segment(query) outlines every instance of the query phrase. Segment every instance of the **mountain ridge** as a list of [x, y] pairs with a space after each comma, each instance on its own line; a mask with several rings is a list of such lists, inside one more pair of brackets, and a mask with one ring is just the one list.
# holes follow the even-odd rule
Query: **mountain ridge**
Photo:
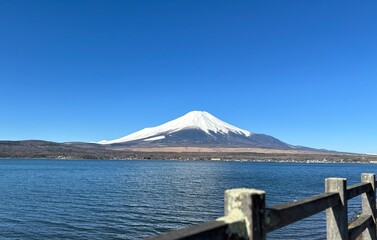
[[255, 133], [240, 128], [225, 122], [205, 111], [192, 111], [182, 116], [155, 127], [145, 128], [139, 131], [130, 134], [120, 138], [108, 141], [104, 140], [97, 143], [102, 145], [119, 146], [148, 147], [190, 146], [227, 147], [252, 147], [272, 149], [283, 149], [287, 150], [296, 149], [311, 149], [305, 147], [295, 146], [291, 145], [271, 136], [265, 134]]
[[205, 112], [194, 111], [183, 119], [179, 118], [156, 127], [143, 129], [143, 132], [131, 135], [130, 141], [105, 144], [82, 142], [67, 142], [61, 143], [39, 140], [12, 141], [0, 140], [0, 158], [8, 158], [89, 159], [162, 159], [219, 160], [266, 161], [337, 162], [365, 162], [376, 161], [377, 156], [338, 152], [291, 145], [271, 136], [247, 131], [229, 124]]
[[106, 144], [121, 143], [144, 139], [155, 140], [149, 138], [157, 138], [156, 140], [162, 139], [164, 135], [169, 134], [183, 130], [188, 129], [196, 129], [201, 130], [208, 134], [212, 132], [216, 134], [219, 133], [228, 134], [229, 132], [233, 132], [249, 136], [253, 134], [248, 131], [242, 129], [229, 124], [215, 117], [207, 112], [203, 111], [192, 111], [184, 115], [175, 119], [154, 127], [145, 128], [141, 130], [117, 139], [109, 141], [105, 140], [98, 142], [100, 144]]

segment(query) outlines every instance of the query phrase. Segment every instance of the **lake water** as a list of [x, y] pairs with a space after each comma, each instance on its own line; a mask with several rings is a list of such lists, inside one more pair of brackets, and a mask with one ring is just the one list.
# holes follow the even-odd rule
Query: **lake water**
[[[267, 206], [324, 192], [324, 179], [328, 177], [344, 177], [348, 179], [348, 184], [358, 183], [362, 172], [376, 172], [376, 165], [362, 164], [323, 164], [224, 162], [198, 161], [150, 161], [70, 160], [0, 160], [0, 239], [135, 239], [153, 235], [170, 230], [215, 219], [223, 215], [223, 194], [226, 189], [245, 187], [266, 190]], [[312, 217], [269, 234], [267, 239], [325, 239], [325, 214], [321, 213]], [[360, 210], [359, 197], [349, 202], [350, 217]]]

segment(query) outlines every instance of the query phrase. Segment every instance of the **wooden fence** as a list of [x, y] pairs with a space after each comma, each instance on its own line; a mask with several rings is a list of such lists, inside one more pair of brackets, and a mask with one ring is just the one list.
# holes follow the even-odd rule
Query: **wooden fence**
[[[149, 240], [197, 240], [202, 239], [239, 240], [243, 239], [256, 240], [265, 240], [267, 233], [283, 227], [318, 213], [322, 211], [326, 211], [326, 225], [327, 239], [336, 240], [347, 240], [360, 239], [377, 240], [376, 233], [376, 185], [375, 174], [362, 173], [361, 178], [361, 182], [347, 187], [347, 180], [343, 178], [327, 178], [325, 181], [325, 192], [321, 194], [305, 198], [295, 201], [268, 207], [265, 206], [265, 192], [260, 190], [252, 189], [233, 189], [225, 191], [225, 216], [216, 220], [159, 235], [154, 237], [146, 238]], [[362, 211], [360, 215], [350, 223], [348, 223], [348, 212], [347, 201], [361, 194], [361, 203]]]

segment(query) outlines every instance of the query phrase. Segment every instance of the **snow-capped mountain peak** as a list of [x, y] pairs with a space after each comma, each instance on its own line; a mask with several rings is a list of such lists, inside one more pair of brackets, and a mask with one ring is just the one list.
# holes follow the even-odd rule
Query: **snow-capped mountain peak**
[[170, 122], [170, 123], [174, 122], [179, 130], [187, 128], [189, 129], [192, 128], [199, 129], [209, 134], [210, 132], [227, 134], [230, 132], [246, 135], [244, 136], [250, 136], [251, 132], [238, 128], [223, 121], [204, 111], [192, 111], [181, 117], [177, 119]]
[[252, 135], [252, 133], [229, 124], [215, 117], [207, 112], [203, 111], [192, 111], [176, 119], [156, 127], [148, 128], [144, 129], [121, 138], [110, 141], [103, 140], [97, 143], [104, 144], [123, 143], [138, 140], [149, 141], [153, 141], [163, 139], [169, 134], [183, 130], [195, 129], [203, 131], [207, 134], [215, 133], [216, 134], [227, 134], [232, 133], [242, 135], [248, 137]]

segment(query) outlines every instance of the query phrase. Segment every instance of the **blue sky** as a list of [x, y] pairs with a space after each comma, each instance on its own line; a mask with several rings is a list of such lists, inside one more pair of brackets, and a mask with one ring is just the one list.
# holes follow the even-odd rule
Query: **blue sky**
[[41, 139], [55, 141], [96, 141], [121, 137], [145, 127], [156, 126], [193, 110], [205, 110], [225, 121], [253, 132], [269, 134], [291, 144], [353, 152], [377, 152], [377, 2], [370, 0], [357, 1], [339, 0], [304, 1], [300, 0], [226, 1], [83, 1], [33, 1], [3, 0], [0, 4], [0, 140]]

